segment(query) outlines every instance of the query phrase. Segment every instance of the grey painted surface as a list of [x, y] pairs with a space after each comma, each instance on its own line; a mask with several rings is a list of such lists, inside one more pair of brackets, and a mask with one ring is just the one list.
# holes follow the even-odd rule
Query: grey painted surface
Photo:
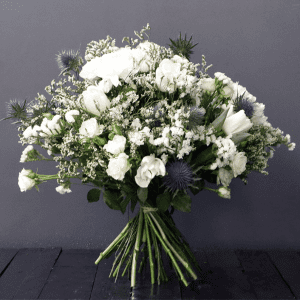
[[[181, 32], [193, 37], [194, 42], [200, 42], [191, 58], [194, 63], [200, 62], [202, 53], [206, 56], [207, 62], [214, 65], [209, 72], [210, 77], [217, 71], [222, 72], [245, 87], [266, 106], [265, 112], [271, 124], [290, 134], [297, 147], [292, 153], [282, 146], [276, 150], [274, 158], [270, 160], [269, 175], [250, 174], [248, 186], [244, 186], [243, 181], [237, 180], [231, 184], [232, 196], [230, 200], [222, 199], [206, 190], [193, 198], [191, 214], [175, 212], [175, 222], [193, 247], [288, 248], [300, 249], [300, 228], [299, 173], [300, 166], [299, 151], [299, 134], [300, 30], [300, 2], [291, 0], [230, 0], [222, 1], [209, 0], [170, 1], [112, 0], [108, 1], [90, 0], [17, 0], [13, 1], [0, 1], [0, 119], [5, 117], [5, 102], [15, 98], [35, 98], [38, 92], [48, 96], [44, 89], [59, 73], [54, 55], [64, 49], [80, 49], [83, 55], [87, 43], [93, 40], [105, 39], [107, 34], [116, 39], [117, 46], [125, 46], [121, 42], [124, 36], [134, 37], [133, 30], [139, 30], [149, 22], [151, 27], [151, 40], [165, 46]], [[17, 184], [18, 174], [22, 168], [38, 169], [40, 174], [53, 174], [58, 172], [51, 162], [21, 164], [19, 161], [23, 148], [19, 142], [17, 127], [6, 121], [0, 123], [0, 158], [1, 162], [0, 175], [0, 247], [46, 247], [59, 246], [65, 248], [105, 248], [126, 224], [129, 216], [111, 210], [102, 202], [88, 204], [86, 197], [89, 187], [77, 185], [72, 185], [72, 193], [62, 196], [55, 191], [56, 181], [40, 184], [40, 192], [33, 190], [21, 193]]]

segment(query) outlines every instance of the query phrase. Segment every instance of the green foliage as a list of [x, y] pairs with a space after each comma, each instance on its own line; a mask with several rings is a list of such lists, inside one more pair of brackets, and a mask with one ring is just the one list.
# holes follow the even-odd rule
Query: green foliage
[[88, 192], [87, 197], [87, 199], [89, 203], [96, 202], [100, 199], [101, 190], [96, 188], [92, 189]]
[[169, 192], [168, 191], [162, 194], [158, 195], [156, 201], [158, 209], [164, 212], [168, 209], [171, 203], [171, 196]]
[[130, 200], [130, 198], [129, 197], [122, 200], [123, 196], [121, 192], [116, 190], [105, 190], [104, 195], [104, 201], [110, 208], [115, 210], [119, 210], [124, 214], [126, 210], [126, 208]]
[[194, 194], [192, 195], [197, 195], [200, 191], [204, 189], [205, 185], [205, 181], [201, 179], [202, 180], [195, 181], [193, 184], [193, 186], [197, 187], [195, 188], [191, 186], [189, 187], [190, 191]]
[[191, 201], [192, 203], [190, 196], [186, 194], [185, 193], [180, 191], [177, 194], [171, 202], [171, 205], [176, 209], [183, 212], [191, 212]]
[[191, 49], [193, 49], [198, 43], [193, 45], [191, 41], [192, 39], [192, 35], [188, 41], [186, 38], [186, 33], [185, 35], [185, 39], [182, 39], [181, 35], [181, 31], [180, 34], [179, 38], [175, 41], [171, 39], [170, 38], [171, 44], [168, 45], [170, 48], [176, 55], [181, 54], [189, 60], [190, 59], [190, 55], [194, 53], [193, 52]]
[[214, 120], [211, 124], [217, 131], [221, 131], [229, 110], [229, 108], [227, 109], [222, 113], [221, 114], [221, 115]]
[[139, 187], [137, 191], [137, 193], [138, 197], [141, 202], [145, 202], [147, 200], [148, 192], [148, 188], [145, 188]]

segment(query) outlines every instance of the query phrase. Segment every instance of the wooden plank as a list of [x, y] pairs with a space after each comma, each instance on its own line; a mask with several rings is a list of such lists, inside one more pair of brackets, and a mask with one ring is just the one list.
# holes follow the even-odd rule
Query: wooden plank
[[[19, 250], [17, 254], [12, 261], [7, 269], [1, 277], [0, 282], [0, 299], [12, 299], [18, 292], [20, 288], [21, 291], [28, 282], [31, 292], [35, 295], [42, 289], [45, 279], [46, 281], [47, 272], [49, 273], [53, 264], [55, 259], [54, 257], [58, 255], [60, 248], [53, 249], [54, 253], [50, 251], [53, 255], [50, 254], [50, 257], [52, 257], [52, 263], [50, 258], [48, 261], [48, 264], [44, 268], [41, 264], [45, 257], [49, 257], [49, 250], [50, 249], [38, 248], [33, 249], [26, 248]], [[29, 284], [30, 279], [36, 271], [38, 272], [40, 271], [42, 276], [41, 280], [36, 282], [33, 285]]]
[[38, 257], [31, 266], [31, 270], [29, 269], [26, 276], [22, 282], [14, 295], [14, 298], [33, 299], [37, 299], [43, 288], [50, 273], [53, 266], [61, 251], [61, 248], [50, 248], [44, 249], [40, 252]]
[[[168, 282], [162, 282], [158, 286], [157, 279], [157, 267], [155, 270], [155, 276], [156, 282], [153, 286], [151, 283], [151, 278], [149, 262], [148, 260], [147, 264], [147, 268], [142, 273], [138, 273], [137, 282], [137, 286], [132, 289], [132, 299], [180, 299], [181, 295], [180, 286], [177, 275], [170, 265], [170, 261], [167, 255], [163, 249], [162, 256], [162, 260], [164, 265], [164, 269], [166, 273], [168, 278]], [[179, 267], [183, 270], [182, 264], [178, 263]]]
[[244, 275], [242, 267], [236, 255], [233, 250], [225, 250], [221, 249], [216, 251], [208, 250], [205, 251], [210, 268], [211, 272], [208, 277], [209, 277], [209, 281], [213, 288], [214, 292], [214, 297], [220, 298], [241, 299], [255, 299], [257, 298], [254, 290], [252, 286], [245, 275]]
[[20, 249], [10, 249], [6, 248], [8, 249], [0, 249], [0, 276], [2, 276], [2, 275], [19, 250]]
[[273, 264], [268, 255], [264, 251], [254, 250], [236, 250], [235, 252], [240, 260], [243, 267], [247, 276], [248, 274], [248, 279], [252, 284], [258, 299], [295, 299], [292, 293], [287, 285], [282, 279], [279, 273]]
[[184, 286], [180, 281], [181, 291], [181, 299], [213, 299], [214, 295], [213, 287], [209, 282], [209, 276], [211, 272], [210, 269], [205, 252], [201, 248], [193, 251], [196, 259], [202, 271], [200, 272], [195, 269], [196, 275], [197, 273], [198, 279], [191, 282], [188, 287]]
[[284, 250], [285, 251], [279, 250], [269, 250], [265, 252], [267, 253], [278, 270], [283, 278], [289, 286], [294, 296], [298, 299], [300, 299], [300, 252], [299, 255], [296, 251]]
[[[97, 271], [92, 291], [90, 300], [113, 299], [129, 299], [130, 295], [130, 278], [129, 280], [126, 274], [123, 278], [120, 273], [115, 284], [115, 277], [108, 278], [115, 258], [114, 254], [108, 258], [103, 260], [104, 261], [99, 262]], [[101, 250], [99, 250], [96, 256], [94, 261], [96, 260], [101, 252]]]
[[52, 270], [48, 279], [38, 299], [68, 298], [81, 299], [89, 299], [91, 294], [97, 267], [94, 263], [96, 259], [98, 251], [94, 250], [80, 249], [73, 249], [69, 250], [63, 250]]

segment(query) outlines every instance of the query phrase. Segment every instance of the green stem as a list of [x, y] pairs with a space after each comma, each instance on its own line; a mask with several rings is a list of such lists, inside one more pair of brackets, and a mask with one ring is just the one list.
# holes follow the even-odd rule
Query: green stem
[[139, 218], [138, 229], [136, 241], [134, 249], [132, 266], [131, 275], [131, 287], [134, 287], [136, 284], [136, 268], [137, 260], [139, 252], [141, 238], [143, 222], [143, 216], [144, 214], [142, 209], [140, 209]]
[[148, 223], [146, 219], [145, 225], [146, 235], [148, 250], [150, 268], [151, 278], [151, 284], [154, 284], [155, 282], [155, 273], [153, 260], [152, 253], [150, 236], [149, 232]]
[[114, 249], [115, 245], [123, 238], [124, 238], [127, 233], [128, 232], [126, 232], [130, 224], [133, 219], [129, 221], [125, 227], [121, 232], [109, 246], [101, 253], [100, 254], [98, 258], [95, 262], [96, 265], [104, 258], [108, 255], [110, 251]]
[[[156, 221], [153, 216], [149, 213], [147, 216], [148, 220], [149, 220], [154, 231], [159, 240], [163, 247], [166, 253], [168, 254], [172, 261], [178, 274], [179, 274], [180, 278], [185, 285], [186, 286], [188, 286], [188, 283], [185, 278], [176, 261], [171, 251], [167, 246], [164, 240], [166, 240], [166, 238], [163, 232], [160, 233], [162, 234], [159, 234], [154, 225], [154, 223], [152, 223], [151, 216]], [[149, 214], [151, 215], [149, 216]], [[157, 222], [156, 223], [157, 225]], [[159, 224], [158, 225], [159, 227]]]
[[195, 281], [197, 278], [197, 276], [192, 269], [188, 262], [185, 261], [178, 253], [169, 242], [167, 239], [167, 238], [160, 226], [158, 222], [152, 214], [151, 211], [149, 214], [153, 220], [156, 224], [158, 228], [163, 239], [167, 245], [178, 259], [189, 272], [194, 279]]

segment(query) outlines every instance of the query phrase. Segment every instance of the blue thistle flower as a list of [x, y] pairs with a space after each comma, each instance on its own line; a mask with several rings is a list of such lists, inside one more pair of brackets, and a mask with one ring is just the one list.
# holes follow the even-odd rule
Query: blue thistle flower
[[254, 110], [254, 106], [252, 102], [247, 99], [244, 99], [243, 97], [245, 93], [242, 95], [237, 97], [237, 98], [234, 103], [234, 108], [236, 112], [241, 111], [239, 110], [243, 110], [245, 111], [245, 115], [249, 118], [250, 118], [253, 116]]
[[58, 66], [61, 70], [61, 73], [58, 75], [60, 75], [65, 71], [69, 70], [73, 70], [75, 73], [78, 80], [79, 72], [79, 68], [80, 66], [83, 62], [82, 58], [79, 55], [79, 50], [76, 51], [72, 50], [63, 50], [62, 52], [58, 54], [56, 59], [58, 64]]
[[187, 128], [189, 130], [190, 130], [197, 127], [195, 126], [199, 126], [202, 125], [204, 120], [203, 115], [204, 117], [205, 112], [198, 107], [197, 106], [193, 106], [189, 108], [185, 107], [185, 114], [188, 110], [188, 109], [190, 110], [190, 114], [189, 121]]
[[[27, 106], [27, 102], [26, 104], [27, 99], [23, 100], [14, 99], [7, 102], [7, 118], [4, 118], [0, 120], [0, 121], [8, 119], [15, 119], [20, 120], [25, 119], [27, 118], [27, 114], [26, 110]], [[21, 121], [16, 121], [11, 124], [19, 123]]]
[[166, 171], [169, 175], [164, 176], [162, 180], [163, 180], [163, 185], [165, 185], [170, 191], [174, 192], [177, 190], [186, 190], [190, 184], [192, 184], [194, 180], [193, 175], [194, 174], [192, 169], [187, 162], [181, 159], [182, 160], [176, 160], [173, 162], [168, 162], [166, 166]]

